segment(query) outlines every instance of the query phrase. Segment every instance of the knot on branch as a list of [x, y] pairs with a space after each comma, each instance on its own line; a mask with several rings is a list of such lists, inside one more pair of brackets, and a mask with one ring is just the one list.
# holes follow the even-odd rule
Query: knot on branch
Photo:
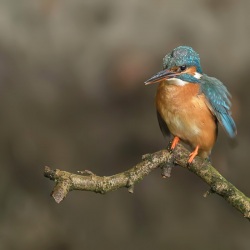
[[166, 162], [164, 162], [161, 166], [162, 170], [162, 174], [161, 172], [163, 178], [169, 178], [171, 175], [172, 168], [174, 167], [175, 163], [175, 157], [173, 152], [171, 151], [169, 151], [169, 154], [167, 158]]
[[128, 174], [128, 178], [127, 185], [126, 185], [128, 189], [129, 194], [130, 193], [134, 193], [134, 189], [136, 177], [134, 173], [135, 172], [132, 172]]

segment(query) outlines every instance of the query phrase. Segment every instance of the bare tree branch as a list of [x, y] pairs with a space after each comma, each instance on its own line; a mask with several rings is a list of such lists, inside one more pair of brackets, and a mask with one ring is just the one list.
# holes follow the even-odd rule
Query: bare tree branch
[[189, 154], [188, 150], [181, 145], [178, 145], [175, 149], [173, 153], [171, 153], [167, 150], [163, 150], [150, 154], [144, 155], [142, 161], [127, 171], [110, 176], [98, 176], [89, 171], [78, 172], [81, 174], [75, 174], [57, 169], [52, 171], [49, 167], [45, 167], [44, 176], [53, 180], [56, 184], [52, 192], [52, 196], [58, 204], [65, 198], [69, 191], [77, 190], [90, 191], [103, 194], [124, 187], [128, 188], [129, 192], [133, 193], [134, 185], [140, 181], [152, 171], [158, 168], [162, 168], [162, 173], [163, 177], [170, 177], [171, 167], [176, 164], [193, 172], [210, 186], [210, 191], [205, 194], [205, 196], [210, 193], [215, 193], [221, 196], [239, 211], [247, 218], [250, 219], [250, 199], [224, 178], [208, 161], [204, 161], [198, 157], [195, 158], [192, 164], [187, 165], [187, 161]]

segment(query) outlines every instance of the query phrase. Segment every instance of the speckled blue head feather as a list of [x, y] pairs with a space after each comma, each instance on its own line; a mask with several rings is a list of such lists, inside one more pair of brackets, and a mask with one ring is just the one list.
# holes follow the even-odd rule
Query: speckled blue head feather
[[200, 63], [200, 59], [199, 54], [194, 51], [191, 47], [185, 46], [180, 46], [176, 48], [172, 51], [172, 52], [166, 55], [163, 59], [163, 68], [166, 69], [170, 69], [175, 66], [180, 66], [184, 65], [189, 66], [195, 66], [197, 70], [198, 73], [202, 74], [202, 71]]

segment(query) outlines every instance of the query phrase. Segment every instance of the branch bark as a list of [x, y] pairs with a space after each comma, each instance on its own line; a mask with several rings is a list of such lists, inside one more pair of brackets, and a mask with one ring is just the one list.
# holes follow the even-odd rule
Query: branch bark
[[152, 171], [158, 168], [162, 168], [162, 174], [165, 178], [170, 176], [172, 166], [176, 164], [193, 172], [210, 186], [210, 190], [203, 196], [206, 196], [211, 193], [215, 193], [221, 196], [240, 212], [248, 219], [250, 219], [250, 199], [222, 176], [208, 161], [205, 161], [198, 157], [195, 158], [192, 164], [187, 165], [187, 160], [190, 152], [181, 145], [177, 145], [173, 153], [172, 153], [167, 150], [163, 150], [150, 154], [145, 155], [142, 157], [142, 161], [127, 171], [110, 176], [98, 176], [87, 170], [77, 172], [80, 174], [75, 174], [57, 169], [52, 171], [49, 167], [45, 167], [44, 176], [50, 179], [56, 183], [51, 195], [58, 204], [65, 198], [69, 191], [77, 190], [90, 191], [103, 194], [124, 187], [128, 188], [129, 192], [133, 193], [134, 186]]

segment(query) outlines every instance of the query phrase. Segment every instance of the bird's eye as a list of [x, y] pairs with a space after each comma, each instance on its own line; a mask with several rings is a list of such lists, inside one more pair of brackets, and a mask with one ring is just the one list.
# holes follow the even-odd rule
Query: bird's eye
[[182, 65], [181, 67], [180, 65], [180, 70], [183, 71], [188, 67], [186, 65]]

